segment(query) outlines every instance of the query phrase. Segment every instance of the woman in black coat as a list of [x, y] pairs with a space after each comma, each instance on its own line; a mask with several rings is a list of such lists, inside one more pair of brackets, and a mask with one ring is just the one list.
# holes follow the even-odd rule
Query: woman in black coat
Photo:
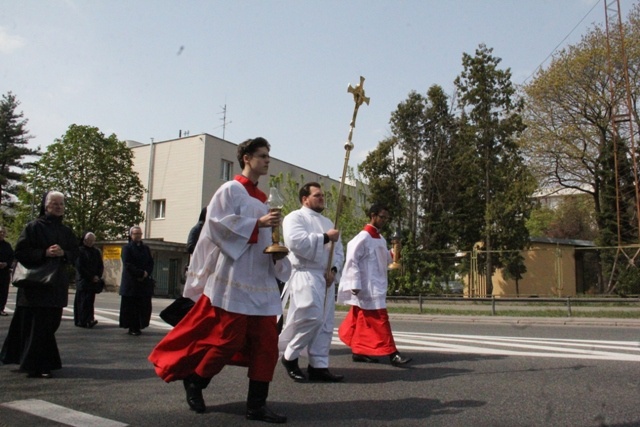
[[128, 334], [136, 336], [141, 335], [141, 329], [149, 326], [152, 308], [151, 303], [155, 283], [151, 276], [154, 264], [150, 249], [142, 241], [142, 231], [140, 227], [135, 226], [130, 229], [129, 242], [123, 249], [121, 256], [123, 267], [120, 288], [121, 302], [119, 324], [121, 328], [128, 328]]
[[94, 317], [94, 308], [96, 292], [96, 287], [101, 280], [104, 270], [104, 266], [101, 253], [94, 245], [96, 237], [92, 232], [85, 232], [80, 240], [79, 255], [76, 264], [76, 292], [74, 302], [74, 322], [77, 327], [93, 328], [98, 322]]
[[58, 272], [53, 285], [45, 287], [19, 288], [17, 294], [16, 309], [0, 355], [0, 360], [5, 364], [13, 363], [20, 364], [20, 370], [28, 372], [30, 377], [51, 377], [51, 371], [61, 369], [61, 360], [55, 337], [55, 333], [61, 323], [63, 308], [67, 306], [68, 300], [69, 277], [67, 270], [68, 265], [74, 265], [78, 253], [77, 240], [71, 229], [62, 223], [64, 212], [64, 195], [59, 192], [48, 192], [41, 203], [40, 217], [28, 223], [16, 242], [15, 259], [28, 268], [34, 268], [48, 262], [59, 262]]

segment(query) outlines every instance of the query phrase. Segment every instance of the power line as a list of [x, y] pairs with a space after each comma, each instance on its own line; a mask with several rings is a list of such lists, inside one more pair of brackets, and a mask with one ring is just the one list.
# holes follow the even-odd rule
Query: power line
[[596, 7], [601, 0], [598, 0], [592, 7], [584, 16], [573, 28], [555, 47], [551, 52], [534, 70], [522, 83], [523, 84], [533, 76], [543, 65], [558, 49], [571, 35], [582, 23], [587, 17]]

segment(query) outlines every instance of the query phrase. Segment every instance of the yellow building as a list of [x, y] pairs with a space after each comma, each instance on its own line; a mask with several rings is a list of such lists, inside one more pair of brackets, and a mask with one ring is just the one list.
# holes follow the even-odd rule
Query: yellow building
[[[550, 297], [573, 296], [586, 293], [592, 288], [597, 286], [597, 277], [593, 271], [595, 251], [588, 249], [594, 247], [593, 242], [581, 240], [542, 238], [531, 238], [531, 248], [522, 252], [526, 268], [526, 272], [518, 282], [511, 278], [506, 279], [502, 269], [498, 269], [492, 277], [493, 287], [493, 296], [500, 297], [529, 297], [533, 296], [542, 297]], [[486, 297], [486, 281], [483, 272], [476, 271], [472, 268], [471, 273], [464, 278], [465, 287], [464, 296]]]

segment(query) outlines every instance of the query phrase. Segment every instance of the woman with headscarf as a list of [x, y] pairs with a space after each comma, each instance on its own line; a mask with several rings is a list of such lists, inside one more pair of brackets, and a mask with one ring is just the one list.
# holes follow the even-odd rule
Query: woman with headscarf
[[40, 216], [27, 224], [17, 240], [15, 248], [15, 259], [28, 268], [35, 268], [56, 259], [59, 265], [53, 285], [44, 287], [18, 288], [15, 312], [0, 355], [0, 360], [5, 364], [20, 364], [21, 371], [26, 371], [30, 377], [50, 378], [52, 370], [61, 369], [61, 360], [55, 337], [55, 333], [61, 323], [63, 308], [67, 306], [68, 298], [69, 278], [67, 272], [68, 265], [74, 265], [78, 253], [77, 240], [71, 229], [62, 223], [64, 212], [64, 195], [56, 191], [51, 191], [44, 195], [40, 210]]
[[104, 270], [104, 266], [101, 253], [94, 245], [96, 238], [95, 234], [91, 232], [85, 232], [80, 241], [78, 258], [76, 262], [76, 292], [74, 302], [74, 322], [77, 327], [92, 328], [99, 322], [94, 317], [94, 308], [96, 292], [95, 289], [101, 278]]
[[152, 308], [151, 302], [155, 283], [151, 276], [154, 266], [154, 262], [149, 247], [142, 242], [142, 230], [138, 225], [130, 228], [128, 244], [124, 246], [121, 256], [123, 267], [120, 288], [121, 302], [119, 324], [121, 328], [128, 328], [128, 335], [139, 336], [142, 328], [149, 326]]

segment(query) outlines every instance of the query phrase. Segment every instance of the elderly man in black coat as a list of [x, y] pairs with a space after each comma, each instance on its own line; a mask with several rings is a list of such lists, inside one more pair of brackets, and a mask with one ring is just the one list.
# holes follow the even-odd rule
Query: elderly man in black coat
[[149, 326], [152, 308], [151, 303], [155, 283], [151, 276], [154, 266], [154, 262], [149, 247], [142, 242], [142, 231], [140, 227], [135, 226], [130, 229], [129, 242], [122, 250], [121, 258], [123, 263], [123, 268], [119, 293], [121, 297], [121, 301], [119, 325], [123, 328], [128, 328], [128, 335], [139, 336], [142, 328]]
[[74, 322], [77, 327], [92, 328], [99, 322], [94, 317], [94, 308], [96, 293], [96, 289], [102, 278], [104, 270], [104, 265], [101, 252], [94, 245], [96, 238], [95, 234], [91, 232], [85, 232], [80, 240], [79, 251], [79, 255], [76, 264], [76, 292], [74, 302]]

